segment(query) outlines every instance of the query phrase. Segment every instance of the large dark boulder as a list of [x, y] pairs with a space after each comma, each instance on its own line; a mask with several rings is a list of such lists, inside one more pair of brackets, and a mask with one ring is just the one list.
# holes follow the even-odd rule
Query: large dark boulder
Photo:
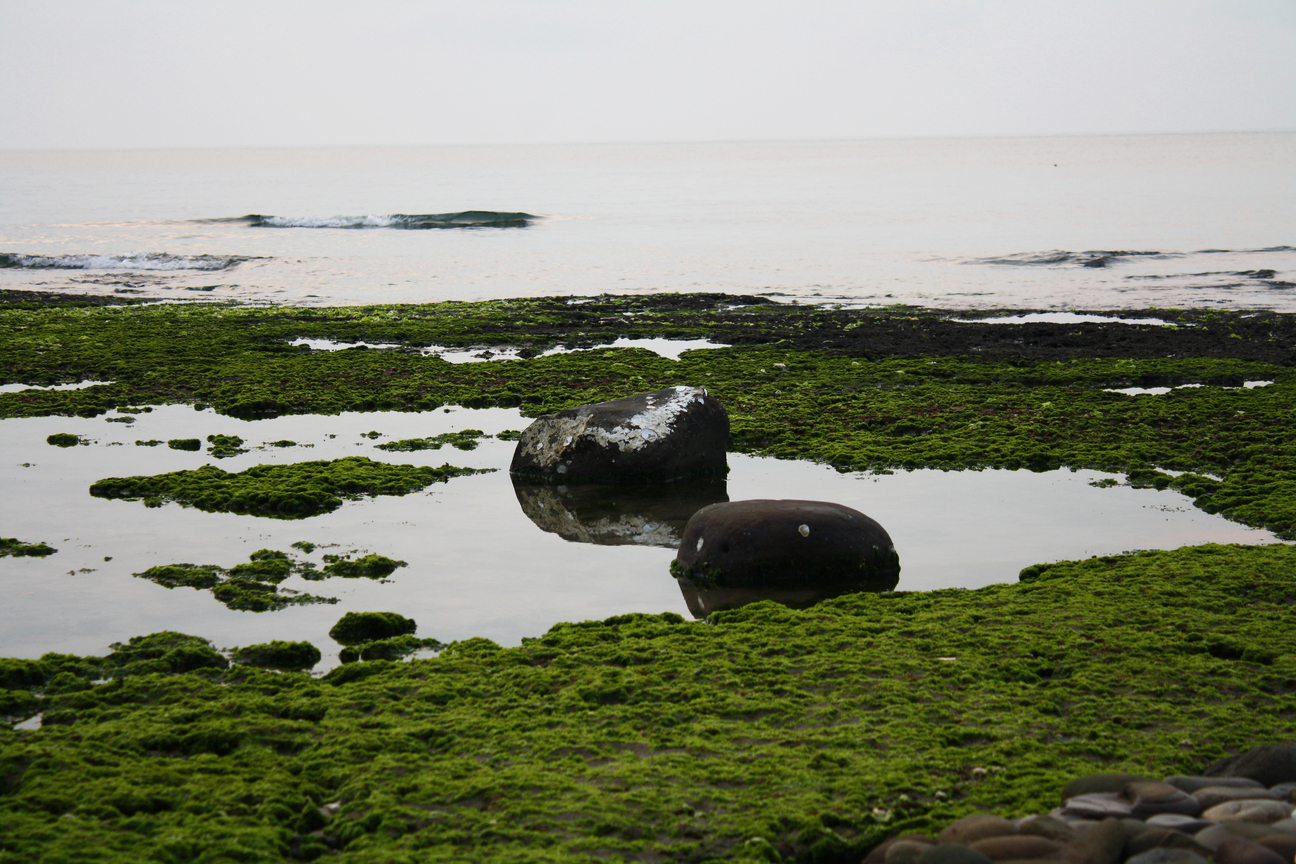
[[1273, 744], [1258, 746], [1242, 754], [1220, 759], [1202, 773], [1209, 777], [1240, 777], [1252, 779], [1267, 787], [1290, 781], [1296, 781], [1296, 742], [1288, 741]]
[[701, 588], [845, 586], [847, 591], [889, 591], [898, 583], [900, 566], [891, 538], [878, 522], [853, 509], [828, 502], [756, 499], [710, 505], [698, 511], [688, 522], [671, 573]]
[[709, 477], [670, 483], [634, 486], [597, 484], [560, 485], [514, 482], [515, 493], [523, 513], [541, 530], [559, 535], [567, 541], [605, 545], [646, 545], [677, 549], [685, 526], [694, 513], [707, 505], [728, 500], [725, 477]]
[[537, 418], [520, 436], [509, 471], [522, 480], [565, 484], [582, 483], [631, 484], [667, 482], [684, 478], [724, 474], [730, 422], [723, 406], [704, 389], [680, 385], [658, 391], [569, 409]]

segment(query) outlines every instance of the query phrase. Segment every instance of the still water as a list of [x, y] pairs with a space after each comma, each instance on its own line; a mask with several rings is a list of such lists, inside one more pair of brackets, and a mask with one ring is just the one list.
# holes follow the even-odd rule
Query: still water
[[[614, 512], [576, 499], [573, 490], [547, 489], [549, 518], [506, 474], [514, 443], [487, 437], [477, 449], [389, 453], [375, 448], [384, 441], [475, 428], [492, 435], [528, 423], [513, 409], [296, 416], [249, 422], [172, 405], [138, 415], [9, 419], [0, 421], [0, 521], [6, 536], [49, 543], [60, 551], [46, 558], [0, 558], [0, 656], [33, 657], [49, 651], [99, 655], [111, 642], [167, 628], [202, 635], [224, 648], [278, 639], [309, 639], [327, 653], [321, 670], [335, 665], [337, 648], [326, 632], [345, 611], [397, 611], [418, 621], [420, 634], [448, 641], [482, 635], [507, 646], [544, 633], [554, 622], [602, 618], [630, 611], [691, 613], [687, 600], [669, 572], [673, 526], [659, 496], [637, 502], [620, 493]], [[1177, 492], [1094, 487], [1101, 472], [917, 471], [878, 475], [840, 474], [824, 466], [731, 454], [729, 477], [685, 506], [730, 498], [805, 498], [835, 501], [859, 509], [881, 522], [895, 542], [902, 565], [899, 591], [1013, 582], [1021, 568], [1038, 562], [1206, 542], [1273, 543], [1273, 535], [1203, 513]], [[159, 473], [214, 464], [231, 473], [258, 464], [339, 458], [351, 454], [396, 463], [496, 468], [497, 472], [460, 478], [408, 495], [349, 502], [330, 514], [292, 521], [93, 498], [88, 486], [104, 477]], [[371, 552], [409, 562], [385, 581], [335, 578], [309, 582], [293, 576], [282, 587], [340, 599], [336, 605], [297, 606], [261, 613], [228, 610], [207, 592], [158, 585], [131, 575], [154, 565], [186, 562], [231, 567], [263, 547], [286, 551], [320, 564], [324, 553]], [[238, 434], [251, 451], [216, 461], [206, 454], [135, 445], [136, 440], [203, 437], [209, 434]], [[48, 434], [70, 432], [93, 443], [64, 449], [45, 444]], [[322, 546], [303, 557], [290, 544], [305, 540]], [[299, 442], [293, 448], [263, 446], [283, 438]], [[134, 424], [107, 421], [123, 416], [136, 417]]]

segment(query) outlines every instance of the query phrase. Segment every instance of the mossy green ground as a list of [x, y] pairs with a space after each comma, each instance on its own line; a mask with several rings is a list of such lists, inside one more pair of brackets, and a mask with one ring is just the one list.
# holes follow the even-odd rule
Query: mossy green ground
[[[1049, 810], [1066, 778], [1103, 770], [1192, 774], [1220, 755], [1289, 736], [1296, 716], [1296, 549], [1210, 546], [1027, 568], [1025, 582], [971, 591], [847, 595], [800, 612], [765, 603], [718, 614], [704, 624], [645, 614], [561, 626], [512, 650], [479, 639], [453, 644], [436, 660], [351, 662], [322, 678], [226, 666], [203, 640], [157, 633], [108, 657], [0, 662], [5, 714], [45, 713], [44, 728], [0, 734], [0, 862], [40, 860], [273, 861], [335, 853], [348, 862], [776, 859], [851, 862], [891, 831], [931, 829], [978, 808], [1014, 815]], [[279, 414], [517, 404], [528, 415], [684, 382], [707, 387], [731, 412], [733, 449], [862, 469], [1087, 466], [1128, 473], [1132, 485], [1177, 485], [1204, 508], [1296, 537], [1296, 379], [1291, 372], [1296, 318], [1163, 312], [1180, 330], [1131, 327], [1109, 338], [1087, 327], [973, 331], [920, 310], [780, 310], [682, 298], [607, 298], [576, 308], [560, 300], [310, 310], [180, 306], [0, 308], [0, 369], [6, 382], [115, 381], [85, 390], [0, 394], [0, 416], [102, 413], [110, 408], [189, 402], [248, 419]], [[585, 344], [621, 337], [713, 337], [739, 347], [687, 353], [677, 362], [632, 348], [458, 365], [418, 354], [418, 345]], [[287, 347], [297, 336], [400, 343], [410, 350], [314, 352]], [[1104, 387], [1212, 384], [1157, 397], [1104, 393]], [[1256, 390], [1224, 389], [1257, 378], [1276, 382]]]
[[[321, 679], [242, 668], [227, 670], [192, 644], [173, 672], [148, 671], [171, 655], [149, 653], [139, 671], [94, 687], [37, 698], [16, 675], [9, 683], [44, 710], [47, 725], [37, 731], [0, 732], [0, 861], [277, 861], [340, 850], [342, 861], [542, 861], [754, 859], [850, 861], [891, 831], [931, 829], [967, 812], [989, 807], [1009, 816], [1048, 810], [1066, 779], [1092, 772], [1194, 773], [1220, 755], [1289, 736], [1296, 713], [1296, 549], [1208, 546], [1054, 565], [1033, 581], [969, 591], [848, 595], [799, 612], [766, 602], [715, 616], [713, 623], [688, 623], [673, 615], [634, 615], [556, 627], [512, 650], [478, 639], [452, 644], [439, 658], [401, 663], [370, 661], [345, 665]], [[1265, 657], [1229, 651], [1225, 646], [1265, 646]]]

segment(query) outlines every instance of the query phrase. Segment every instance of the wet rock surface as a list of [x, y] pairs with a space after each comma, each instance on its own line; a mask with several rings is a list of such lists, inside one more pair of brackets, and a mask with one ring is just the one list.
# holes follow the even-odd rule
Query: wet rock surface
[[859, 511], [835, 503], [798, 500], [755, 499], [712, 505], [696, 512], [686, 527], [671, 573], [701, 588], [743, 588], [760, 587], [803, 588], [855, 586], [855, 591], [881, 591], [893, 589], [899, 580], [899, 560], [890, 537], [880, 524]]
[[509, 471], [519, 479], [563, 484], [578, 483], [631, 484], [663, 483], [686, 478], [724, 474], [729, 434], [729, 418], [723, 406], [702, 388], [679, 385], [652, 392], [574, 408], [539, 417], [521, 433]]
[[514, 481], [514, 489], [519, 505], [528, 518], [541, 530], [558, 535], [567, 541], [603, 545], [646, 545], [677, 549], [686, 524], [693, 514], [705, 506], [728, 501], [726, 480], [721, 476], [661, 484], [634, 486], [598, 484], [564, 485], [539, 484]]
[[[1171, 776], [1159, 781], [1134, 775], [1100, 774], [1077, 778], [1062, 789], [1062, 806], [1050, 813], [1009, 820], [990, 813], [971, 814], [948, 825], [935, 839], [921, 835], [892, 837], [864, 857], [863, 864], [908, 864], [912, 860], [930, 864], [1017, 861], [1050, 861], [1084, 864], [1292, 864], [1296, 859], [1295, 766], [1285, 762], [1294, 745], [1286, 743], [1260, 747], [1212, 765], [1213, 776]], [[1231, 798], [1204, 810], [1203, 804], [1221, 793], [1251, 796]], [[1260, 774], [1273, 783], [1264, 785], [1245, 774]]]

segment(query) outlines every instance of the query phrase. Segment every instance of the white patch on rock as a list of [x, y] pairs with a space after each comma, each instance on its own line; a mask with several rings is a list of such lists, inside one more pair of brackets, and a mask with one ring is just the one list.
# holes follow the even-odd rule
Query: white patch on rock
[[803, 537], [808, 537], [810, 533], [810, 529], [808, 525], [804, 523], [798, 526], [798, 533]]
[[699, 537], [697, 542], [695, 551], [700, 552], [703, 547], [704, 543], [704, 537]]
[[642, 411], [629, 418], [625, 424], [608, 429], [594, 428], [588, 432], [600, 446], [607, 448], [614, 447], [623, 452], [637, 450], [654, 440], [666, 437], [671, 433], [678, 417], [685, 412], [695, 397], [701, 402], [700, 389], [677, 384], [674, 394], [660, 404], [650, 404]]

